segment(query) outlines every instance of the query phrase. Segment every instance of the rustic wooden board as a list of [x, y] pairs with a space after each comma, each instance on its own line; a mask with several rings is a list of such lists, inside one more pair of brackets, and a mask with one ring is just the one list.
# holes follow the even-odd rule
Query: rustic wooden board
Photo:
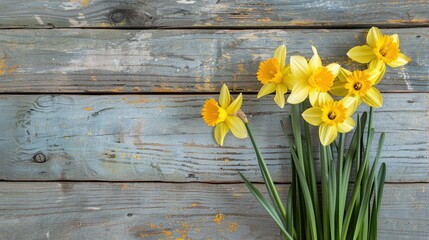
[[[280, 239], [275, 225], [243, 184], [203, 184], [197, 183], [179, 184], [157, 183], [78, 183], [71, 182], [51, 183], [11, 183], [1, 182], [0, 187], [0, 239], [178, 239]], [[429, 224], [427, 220], [429, 214], [428, 197], [429, 184], [394, 184], [385, 186], [383, 201], [379, 217], [379, 239], [426, 240], [429, 236]], [[279, 189], [283, 199], [286, 199], [288, 185], [280, 185]], [[259, 189], [265, 191], [262, 185], [258, 185]]]
[[[9, 180], [98, 180], [121, 181], [225, 182], [240, 181], [237, 171], [241, 171], [253, 181], [262, 181], [249, 139], [241, 140], [233, 138], [231, 134], [227, 136], [224, 147], [218, 147], [212, 137], [212, 128], [206, 126], [200, 117], [200, 111], [205, 99], [217, 95], [118, 95], [96, 96], [68, 95], [0, 95], [0, 102], [0, 131], [2, 135], [0, 142], [0, 179]], [[427, 182], [429, 178], [428, 129], [428, 94], [396, 94], [384, 94], [385, 103], [382, 109], [376, 110], [375, 117], [376, 137], [383, 130], [387, 135], [382, 160], [387, 163], [387, 182]], [[290, 182], [290, 160], [285, 138], [282, 134], [279, 121], [287, 118], [288, 109], [281, 111], [274, 103], [271, 96], [257, 101], [254, 95], [245, 95], [243, 108], [248, 115], [255, 134], [275, 180], [281, 182]], [[44, 157], [48, 159], [45, 163], [37, 163], [34, 158]], [[312, 128], [316, 134], [318, 128]]]
[[382, 3], [374, 0], [339, 1], [327, 0], [314, 2], [306, 1], [258, 0], [254, 1], [238, 0], [234, 1], [214, 0], [153, 0], [143, 1], [133, 0], [129, 1], [109, 0], [61, 0], [39, 1], [11, 0], [2, 0], [0, 4], [0, 28], [62, 28], [66, 27], [83, 28], [95, 27], [100, 28], [149, 28], [154, 27], [159, 28], [222, 27], [349, 27], [379, 25], [388, 26], [427, 26], [429, 22], [429, 3], [425, 0], [404, 1], [386, 1]]
[[[265, 59], [271, 57], [276, 47], [284, 42], [290, 50], [288, 56], [300, 54], [310, 57], [312, 55], [310, 45], [316, 45], [325, 63], [337, 61], [346, 67], [357, 67], [346, 57], [346, 52], [354, 46], [365, 43], [365, 30], [217, 30], [148, 30], [144, 31], [132, 30], [115, 31], [111, 30], [77, 30], [5, 30], [0, 32], [0, 57], [5, 56], [7, 62], [0, 73], [0, 92], [6, 93], [23, 92], [111, 92], [217, 92], [222, 82], [228, 82], [234, 91], [256, 92], [261, 86], [255, 76], [259, 63]], [[406, 67], [389, 69], [384, 80], [378, 85], [383, 92], [429, 92], [429, 37], [427, 28], [414, 28], [412, 29], [387, 29], [382, 31], [389, 34], [398, 33], [401, 39], [401, 49], [413, 59]]]

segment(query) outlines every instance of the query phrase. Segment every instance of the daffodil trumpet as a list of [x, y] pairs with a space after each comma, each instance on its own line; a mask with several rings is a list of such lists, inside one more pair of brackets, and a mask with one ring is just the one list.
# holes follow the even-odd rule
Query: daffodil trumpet
[[382, 73], [381, 69], [370, 69], [350, 71], [343, 68], [341, 68], [338, 78], [338, 81], [335, 81], [329, 92], [336, 96], [345, 96], [352, 97], [356, 98], [359, 105], [362, 101], [371, 107], [378, 108], [383, 105], [383, 100], [382, 96], [380, 92], [376, 87], [377, 81]]
[[322, 61], [316, 48], [312, 45], [313, 56], [308, 62], [303, 56], [292, 56], [290, 60], [290, 65], [292, 76], [292, 91], [288, 98], [287, 103], [296, 104], [303, 102], [308, 97], [312, 106], [317, 106], [322, 102], [328, 100], [332, 100], [329, 91], [333, 85], [335, 78], [339, 75], [340, 65], [336, 63], [332, 63], [326, 66], [322, 66]]
[[205, 103], [202, 110], [202, 117], [205, 123], [209, 126], [214, 127], [214, 137], [217, 143], [221, 146], [223, 146], [225, 135], [231, 130], [234, 136], [242, 139], [247, 137], [247, 131], [242, 118], [238, 117], [242, 103], [242, 94], [240, 93], [238, 97], [234, 101], [230, 95], [230, 92], [226, 84], [223, 84], [220, 93], [218, 102], [213, 98], [208, 99]]
[[285, 64], [286, 62], [287, 49], [285, 45], [280, 45], [275, 51], [273, 58], [266, 59], [266, 60], [260, 63], [259, 68], [257, 72], [257, 78], [263, 85], [258, 93], [257, 98], [260, 98], [269, 94], [276, 92], [274, 99], [275, 103], [282, 109], [285, 105], [285, 95], [291, 87], [291, 73], [290, 66]]
[[399, 67], [404, 65], [411, 61], [411, 59], [400, 51], [400, 40], [398, 34], [389, 35], [385, 35], [376, 27], [372, 27], [369, 31], [366, 38], [366, 44], [364, 45], [354, 47], [347, 52], [347, 56], [348, 56], [353, 60], [359, 63], [368, 63], [370, 68], [376, 68], [382, 71], [376, 83], [380, 81], [384, 74], [386, 69], [386, 64], [393, 68]]

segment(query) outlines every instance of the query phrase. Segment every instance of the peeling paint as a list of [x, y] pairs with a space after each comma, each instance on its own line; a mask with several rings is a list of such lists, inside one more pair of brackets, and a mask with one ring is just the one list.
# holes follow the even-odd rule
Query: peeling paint
[[14, 65], [7, 69], [6, 68], [7, 54], [3, 54], [5, 55], [0, 59], [0, 75], [2, 75], [6, 73], [11, 73], [15, 71], [17, 67], [15, 66], [17, 65]]
[[179, 0], [177, 1], [176, 2], [176, 3], [183, 4], [193, 4], [197, 1], [189, 0]]
[[39, 15], [35, 15], [34, 17], [38, 23], [38, 24], [43, 25], [44, 25], [44, 23], [42, 19], [41, 19]]

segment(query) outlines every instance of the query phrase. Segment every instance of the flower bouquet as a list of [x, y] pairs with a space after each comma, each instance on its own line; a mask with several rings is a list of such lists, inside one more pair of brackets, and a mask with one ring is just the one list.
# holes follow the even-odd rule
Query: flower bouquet
[[[249, 137], [256, 153], [257, 160], [269, 197], [265, 197], [243, 174], [239, 173], [246, 186], [269, 214], [277, 225], [284, 239], [377, 239], [377, 219], [382, 197], [386, 170], [384, 162], [379, 166], [379, 161], [384, 140], [384, 133], [379, 137], [374, 160], [370, 159], [370, 151], [374, 144], [373, 111], [383, 105], [382, 95], [377, 89], [377, 84], [382, 80], [387, 66], [398, 67], [406, 64], [411, 60], [399, 50], [399, 35], [383, 35], [379, 28], [374, 27], [368, 31], [366, 45], [353, 47], [347, 54], [352, 60], [366, 65], [362, 69], [348, 70], [333, 62], [324, 66], [316, 48], [312, 47], [313, 55], [309, 61], [302, 56], [292, 56], [288, 65], [286, 61], [287, 48], [283, 45], [278, 47], [271, 58], [260, 63], [256, 78], [263, 84], [256, 98], [263, 97], [275, 92], [274, 101], [280, 108], [284, 108], [286, 102], [290, 104], [290, 126], [281, 121], [282, 128], [289, 145], [292, 168], [291, 174], [292, 180], [286, 201], [281, 199], [252, 132], [246, 114], [240, 110], [244, 98], [241, 93], [234, 100], [226, 84], [222, 86], [218, 101], [212, 98], [206, 101], [202, 110], [202, 117], [206, 124], [214, 127], [214, 138], [219, 145], [223, 145], [226, 134], [230, 131], [238, 138]], [[311, 126], [318, 126], [319, 144], [319, 151], [314, 151]], [[368, 105], [370, 110], [353, 119], [353, 115], [360, 104]], [[355, 129], [351, 137], [345, 135]], [[291, 91], [286, 100], [285, 94]]]

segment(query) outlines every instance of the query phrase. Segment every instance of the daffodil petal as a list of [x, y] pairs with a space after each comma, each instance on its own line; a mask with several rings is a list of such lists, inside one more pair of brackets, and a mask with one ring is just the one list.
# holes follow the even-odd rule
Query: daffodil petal
[[268, 83], [264, 85], [263, 85], [259, 91], [257, 97], [258, 98], [260, 98], [269, 94], [270, 94], [276, 90], [276, 84], [274, 83]]
[[374, 80], [373, 84], [375, 85], [379, 83], [384, 76], [386, 70], [386, 66], [384, 62], [381, 60], [375, 59], [369, 63], [368, 68], [369, 69], [378, 69], [380, 72], [379, 76]]
[[366, 93], [366, 95], [362, 97], [363, 101], [368, 105], [372, 107], [377, 108], [381, 107], [383, 104], [383, 99], [381, 94], [377, 88], [371, 87]]
[[339, 64], [335, 63], [332, 63], [326, 66], [326, 68], [335, 76], [333, 77], [337, 77], [339, 74], [341, 66]]
[[310, 103], [313, 107], [317, 107], [317, 100], [319, 93], [319, 92], [313, 89], [310, 89], [308, 96]]
[[367, 69], [364, 71], [367, 76], [368, 74], [368, 80], [374, 85], [377, 80], [379, 80], [380, 76], [382, 73], [380, 69], [375, 69], [375, 68], [373, 69]]
[[390, 67], [394, 67], [393, 68], [402, 66], [406, 64], [410, 61], [412, 60], [409, 57], [402, 53], [399, 53], [399, 54], [396, 60], [395, 60], [391, 62], [387, 63]]
[[235, 113], [241, 108], [242, 102], [242, 93], [240, 93], [238, 97], [228, 106], [226, 110], [229, 115], [233, 115]]
[[356, 110], [360, 102], [357, 98], [351, 97], [344, 97], [344, 98], [340, 100], [345, 108], [347, 108], [347, 116], [351, 116]]
[[287, 88], [288, 89], [292, 89], [293, 85], [292, 75], [290, 65], [289, 65], [285, 66], [285, 67], [283, 71], [284, 78], [283, 79], [283, 83]]
[[281, 84], [278, 84], [276, 88], [276, 94], [274, 98], [274, 100], [276, 103], [280, 108], [284, 108], [285, 102], [285, 95], [287, 91], [287, 87]]
[[240, 138], [242, 139], [247, 137], [247, 131], [245, 125], [241, 119], [239, 117], [235, 116], [228, 116], [225, 121], [228, 126], [235, 137]]
[[308, 77], [310, 74], [310, 69], [306, 59], [304, 57], [300, 56], [292, 56], [290, 59], [291, 73], [292, 71], [293, 78], [302, 81], [307, 81]]
[[325, 103], [329, 101], [333, 101], [333, 99], [329, 93], [324, 92], [320, 92], [318, 96], [317, 102], [317, 106], [321, 106], [325, 104]]
[[368, 63], [376, 57], [373, 51], [373, 48], [370, 47], [366, 45], [361, 45], [363, 46], [358, 46], [354, 47], [347, 52], [347, 56], [348, 56], [353, 60], [360, 63]]
[[285, 45], [281, 45], [275, 50], [274, 57], [275, 58], [279, 61], [280, 66], [282, 69], [285, 65], [286, 59], [287, 49]]
[[345, 87], [346, 82], [336, 81], [335, 81], [333, 85], [330, 89], [329, 92], [335, 96], [346, 96], [348, 94], [348, 90]]
[[297, 104], [302, 102], [307, 98], [309, 94], [310, 88], [305, 82], [297, 82], [293, 87], [292, 91], [287, 100], [287, 102], [293, 104]]
[[376, 47], [376, 43], [378, 39], [382, 37], [382, 32], [376, 27], [372, 27], [369, 31], [367, 35], [367, 43], [370, 47], [374, 48]]
[[330, 126], [322, 124], [319, 128], [319, 137], [321, 142], [323, 146], [326, 146], [333, 142], [336, 138], [338, 134], [337, 129], [335, 126]]
[[223, 84], [221, 88], [220, 94], [219, 97], [219, 103], [222, 108], [227, 108], [229, 105], [231, 100], [230, 96], [230, 92], [226, 84]]
[[337, 125], [338, 132], [343, 133], [349, 132], [350, 131], [354, 128], [355, 124], [354, 120], [350, 117], [346, 118], [343, 122]]
[[350, 71], [346, 69], [341, 67], [338, 75], [338, 79], [342, 82], [347, 82], [347, 78], [351, 75], [351, 71]]
[[223, 146], [224, 139], [229, 130], [229, 129], [228, 125], [224, 122], [222, 122], [215, 126], [214, 131], [214, 136], [217, 143], [221, 146]]
[[322, 62], [320, 56], [318, 54], [317, 49], [313, 46], [312, 45], [313, 57], [310, 59], [309, 64], [310, 70], [313, 72], [322, 66]]
[[390, 36], [393, 40], [393, 42], [395, 42], [399, 45], [400, 44], [400, 40], [398, 35], [396, 34], [394, 34]]
[[319, 126], [322, 122], [322, 112], [321, 108], [317, 107], [312, 107], [310, 108], [309, 108], [302, 113], [302, 117], [310, 124], [314, 126]]

